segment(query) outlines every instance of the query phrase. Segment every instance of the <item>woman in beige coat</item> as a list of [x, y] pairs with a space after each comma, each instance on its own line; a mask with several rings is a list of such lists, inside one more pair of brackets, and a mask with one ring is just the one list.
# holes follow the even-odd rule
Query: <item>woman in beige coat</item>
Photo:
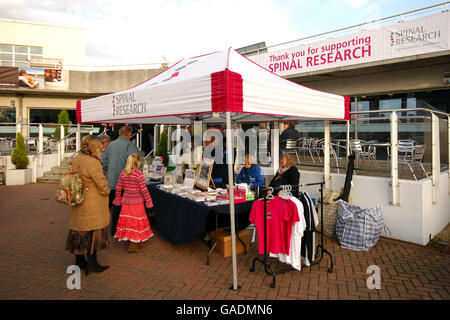
[[76, 255], [76, 264], [81, 268], [85, 268], [86, 276], [90, 271], [97, 272], [102, 272], [109, 267], [98, 265], [96, 251], [108, 248], [109, 245], [107, 233], [107, 228], [110, 222], [110, 214], [108, 205], [110, 190], [99, 159], [102, 153], [102, 143], [96, 136], [88, 135], [83, 138], [80, 153], [72, 160], [72, 170], [78, 174], [83, 182], [85, 199], [82, 204], [72, 207], [70, 216], [69, 227], [69, 231], [66, 244], [66, 250]]

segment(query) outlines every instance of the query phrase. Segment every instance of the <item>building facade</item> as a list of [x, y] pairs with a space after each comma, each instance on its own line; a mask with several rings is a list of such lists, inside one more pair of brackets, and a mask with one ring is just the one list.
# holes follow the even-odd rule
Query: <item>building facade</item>
[[27, 124], [48, 123], [56, 123], [59, 112], [63, 109], [68, 110], [71, 123], [76, 124], [76, 101], [129, 88], [150, 78], [163, 70], [160, 65], [153, 69], [102, 71], [85, 71], [86, 47], [86, 37], [84, 28], [79, 28], [13, 20], [0, 19], [0, 123], [4, 124], [0, 129], [0, 135], [15, 135], [15, 129], [7, 128], [6, 124], [22, 123], [21, 131], [26, 137], [37, 133], [35, 129], [32, 133]]

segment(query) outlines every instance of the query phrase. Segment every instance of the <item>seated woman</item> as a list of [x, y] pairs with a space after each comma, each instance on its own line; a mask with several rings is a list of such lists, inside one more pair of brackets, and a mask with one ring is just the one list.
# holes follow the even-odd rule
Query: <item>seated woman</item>
[[[269, 186], [274, 188], [279, 187], [285, 185], [298, 186], [300, 178], [300, 174], [296, 166], [292, 157], [288, 154], [284, 154], [280, 161], [280, 168], [277, 173], [271, 181]], [[294, 194], [299, 187], [293, 187], [291, 193]], [[276, 190], [273, 195], [276, 195], [282, 190]]]
[[251, 190], [256, 190], [257, 187], [265, 185], [264, 177], [262, 169], [258, 165], [254, 164], [254, 157], [247, 154], [245, 157], [245, 161], [244, 166], [241, 170], [237, 178], [237, 183], [247, 183], [250, 187]]

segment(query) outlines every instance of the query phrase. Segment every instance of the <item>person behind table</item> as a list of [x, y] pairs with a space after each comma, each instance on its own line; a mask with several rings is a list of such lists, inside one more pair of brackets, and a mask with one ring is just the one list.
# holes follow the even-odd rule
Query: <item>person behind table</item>
[[[285, 185], [289, 185], [293, 187], [291, 193], [294, 194], [298, 187], [299, 182], [300, 178], [300, 174], [291, 155], [285, 153], [280, 160], [280, 167], [276, 174], [270, 182], [269, 186], [274, 188], [279, 187]], [[280, 190], [276, 190], [273, 195], [277, 195]]]
[[281, 150], [285, 149], [286, 145], [286, 140], [298, 140], [300, 137], [300, 133], [295, 129], [295, 125], [296, 125], [295, 121], [284, 122], [284, 131], [281, 133], [280, 138], [280, 150]]
[[76, 263], [80, 268], [84, 268], [87, 276], [89, 271], [100, 272], [106, 270], [109, 266], [102, 266], [97, 261], [97, 251], [108, 248], [109, 244], [108, 239], [107, 228], [110, 222], [110, 215], [108, 207], [108, 197], [110, 190], [99, 159], [102, 152], [100, 139], [92, 135], [87, 135], [82, 139], [80, 152], [73, 158], [72, 165], [72, 170], [78, 174], [83, 182], [85, 189], [84, 195], [85, 199], [80, 205], [71, 208], [69, 223], [69, 230], [66, 242], [66, 249], [71, 253], [76, 255]]
[[128, 156], [134, 153], [140, 154], [140, 152], [136, 146], [130, 140], [132, 133], [132, 128], [128, 126], [122, 126], [119, 130], [119, 137], [110, 143], [108, 147], [103, 154], [102, 158], [103, 168], [105, 170], [109, 188], [111, 189], [109, 205], [111, 209], [112, 222], [111, 225], [111, 233], [113, 237], [115, 233], [117, 221], [120, 213], [120, 208], [112, 205], [112, 201], [114, 200], [116, 186], [121, 172], [125, 167]]
[[245, 157], [245, 161], [244, 166], [241, 170], [237, 178], [237, 183], [247, 183], [250, 187], [251, 190], [256, 190], [256, 187], [263, 186], [265, 185], [264, 177], [262, 169], [258, 165], [254, 164], [255, 162], [254, 157], [248, 154]]
[[145, 208], [153, 208], [152, 199], [146, 186], [142, 171], [138, 169], [141, 163], [141, 157], [137, 154], [132, 154], [127, 158], [126, 167], [121, 173], [118, 180], [115, 192], [115, 197], [113, 204], [117, 206], [121, 206], [120, 216], [117, 223], [116, 231], [114, 237], [121, 241], [129, 240], [128, 252], [140, 252], [142, 249], [142, 243], [154, 235], [153, 234], [147, 217]]

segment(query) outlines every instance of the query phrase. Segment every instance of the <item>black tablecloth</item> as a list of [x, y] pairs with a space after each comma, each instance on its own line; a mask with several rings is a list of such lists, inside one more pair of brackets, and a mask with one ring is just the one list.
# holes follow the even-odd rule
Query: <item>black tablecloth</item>
[[[162, 190], [157, 187], [152, 185], [147, 185], [154, 205], [153, 212], [154, 210], [158, 230], [160, 231], [161, 235], [173, 245], [177, 245], [189, 243], [202, 234], [208, 215], [222, 214], [229, 215], [229, 205], [208, 206], [201, 202], [196, 202], [192, 200], [175, 195]], [[235, 204], [235, 217], [242, 213], [248, 213], [251, 209], [253, 201], [249, 201], [243, 203]]]

